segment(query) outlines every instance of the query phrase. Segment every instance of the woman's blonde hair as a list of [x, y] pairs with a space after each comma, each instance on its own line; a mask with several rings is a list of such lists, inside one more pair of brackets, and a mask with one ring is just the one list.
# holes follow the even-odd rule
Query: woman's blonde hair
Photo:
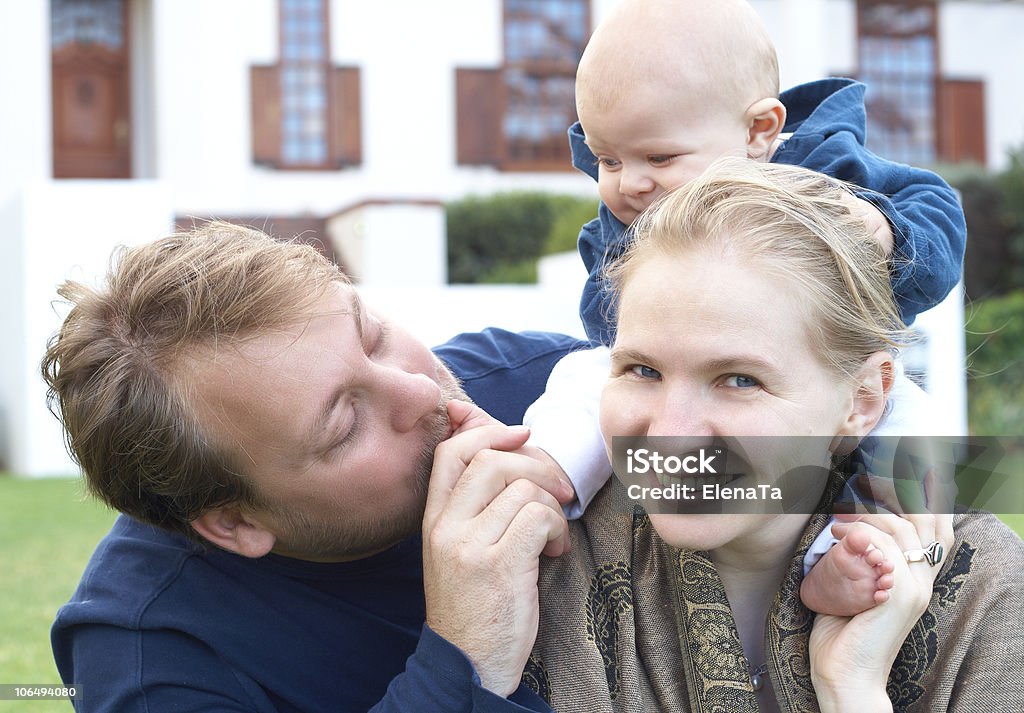
[[250, 228], [215, 221], [189, 233], [175, 234], [142, 246], [119, 249], [101, 288], [68, 281], [57, 292], [72, 306], [58, 333], [51, 338], [40, 368], [48, 387], [48, 404], [64, 427], [68, 448], [83, 471], [90, 491], [116, 509], [146, 522], [195, 538], [190, 522], [210, 508], [231, 504], [265, 508], [266, 504], [251, 482], [200, 429], [182, 384], [186, 381], [190, 355], [224, 346], [266, 331], [290, 326], [311, 315], [317, 301], [333, 283], [348, 283], [344, 274], [312, 246], [277, 240]]
[[[642, 215], [633, 228], [631, 241], [625, 253], [608, 267], [606, 275], [618, 301], [636, 266], [645, 260], [689, 255], [700, 252], [736, 257], [799, 288], [812, 341], [824, 363], [840, 374], [853, 375], [871, 354], [908, 343], [908, 333], [899, 316], [891, 288], [888, 263], [879, 243], [872, 237], [864, 220], [849, 211], [850, 188], [824, 175], [800, 167], [760, 162], [739, 158], [717, 160], [700, 178], [665, 195]], [[724, 299], [730, 290], [742, 290], [743, 285], [722, 285]]]

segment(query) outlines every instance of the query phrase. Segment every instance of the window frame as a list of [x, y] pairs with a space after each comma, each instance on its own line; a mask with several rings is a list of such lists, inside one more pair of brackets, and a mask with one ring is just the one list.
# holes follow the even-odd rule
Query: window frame
[[[906, 72], [882, 72], [872, 75], [865, 74], [865, 40], [873, 38], [883, 39], [925, 37], [930, 40], [930, 71], [917, 86], [927, 86], [930, 93], [930, 102], [924, 102], [931, 120], [927, 124], [928, 142], [915, 143], [893, 142], [901, 150], [893, 151], [892, 144], [877, 148], [877, 153], [893, 160], [921, 165], [933, 164], [940, 159], [940, 122], [942, 69], [940, 63], [940, 13], [937, 3], [926, 0], [856, 0], [856, 38], [858, 77], [868, 85], [868, 113], [869, 137], [880, 133], [877, 120], [872, 120], [872, 114], [869, 107], [872, 89], [880, 96], [894, 97], [898, 100], [906, 95], [902, 92], [894, 94], [881, 94], [879, 79], [891, 78], [896, 82], [907, 85], [917, 75]], [[908, 10], [924, 9], [929, 13], [928, 27], [923, 31], [908, 33], [888, 28], [865, 28], [867, 14], [879, 6], [890, 6]], [[931, 154], [924, 160], [918, 160], [915, 155], [920, 147]]]

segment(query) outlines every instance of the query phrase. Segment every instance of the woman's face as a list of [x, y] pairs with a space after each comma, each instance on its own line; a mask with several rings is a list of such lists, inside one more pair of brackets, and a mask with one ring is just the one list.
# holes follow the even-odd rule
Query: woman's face
[[[836, 436], [849, 435], [849, 419], [854, 403], [855, 385], [827, 368], [818, 357], [800, 305], [804, 295], [790, 282], [763, 274], [740, 259], [692, 252], [680, 257], [643, 258], [633, 268], [620, 299], [617, 336], [612, 351], [612, 371], [601, 401], [601, 426], [610, 452], [612, 436], [683, 436], [693, 439], [692, 449], [712, 445], [714, 439], [751, 436], [802, 436], [798, 438], [753, 439], [757, 446], [743, 453], [758, 482], [768, 482], [800, 465], [828, 466], [830, 446]], [[778, 515], [725, 514], [721, 515], [651, 515], [652, 522], [664, 540], [678, 547], [711, 550], [758, 529]], [[751, 484], [750, 474], [729, 485]], [[822, 477], [817, 494], [810, 493], [816, 503], [824, 484]]]

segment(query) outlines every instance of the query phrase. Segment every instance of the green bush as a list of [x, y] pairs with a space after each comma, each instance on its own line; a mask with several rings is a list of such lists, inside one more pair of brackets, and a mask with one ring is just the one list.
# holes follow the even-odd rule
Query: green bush
[[577, 235], [582, 224], [597, 214], [597, 203], [593, 200], [535, 192], [508, 192], [485, 197], [473, 196], [449, 203], [446, 207], [449, 283], [536, 282], [536, 260], [544, 254], [575, 249]]
[[965, 288], [969, 297], [978, 300], [1004, 293], [1013, 283], [1012, 259], [1009, 248], [1010, 242], [1010, 229], [1003, 217], [1004, 196], [995, 174], [976, 173], [960, 179], [957, 184], [968, 225], [968, 238], [964, 264]]
[[476, 281], [482, 284], [531, 284], [537, 282], [538, 271], [536, 259], [528, 259], [515, 262], [504, 262], [497, 265]]
[[967, 294], [973, 299], [982, 299], [1001, 295], [1024, 286], [1024, 146], [1008, 151], [1008, 167], [999, 173], [988, 173], [976, 167], [947, 167], [942, 172], [949, 182], [959, 190], [968, 228], [968, 237], [964, 268], [964, 277]]
[[974, 435], [1020, 436], [1024, 417], [1024, 290], [1017, 290], [1004, 296], [974, 303], [968, 310], [966, 333], [968, 356], [968, 409], [970, 430]]
[[1009, 166], [998, 175], [998, 182], [1004, 198], [1001, 217], [1007, 227], [1009, 251], [1012, 262], [1010, 277], [1013, 287], [1024, 287], [1024, 145], [1008, 152]]
[[570, 251], [576, 251], [579, 233], [582, 226], [597, 216], [599, 203], [596, 199], [583, 199], [571, 196], [558, 196], [556, 204], [554, 217], [543, 252], [547, 255]]

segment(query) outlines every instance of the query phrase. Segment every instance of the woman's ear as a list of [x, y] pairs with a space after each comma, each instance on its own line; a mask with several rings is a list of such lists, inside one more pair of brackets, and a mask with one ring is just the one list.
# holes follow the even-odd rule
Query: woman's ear
[[[833, 452], [841, 455], [850, 451], [875, 427], [885, 413], [887, 399], [893, 385], [894, 377], [894, 365], [893, 356], [887, 352], [876, 352], [865, 361], [855, 378], [853, 395], [850, 411], [837, 436], [837, 442]], [[852, 442], [853, 447], [845, 447]]]
[[746, 124], [748, 128], [747, 145], [747, 157], [760, 160], [768, 160], [771, 156], [774, 143], [783, 129], [786, 119], [786, 110], [783, 104], [776, 98], [765, 98], [757, 101], [748, 107], [745, 113]]
[[209, 510], [191, 522], [192, 528], [205, 539], [215, 545], [245, 557], [258, 558], [270, 553], [276, 541], [276, 536], [261, 524], [244, 513], [237, 506], [227, 506]]

